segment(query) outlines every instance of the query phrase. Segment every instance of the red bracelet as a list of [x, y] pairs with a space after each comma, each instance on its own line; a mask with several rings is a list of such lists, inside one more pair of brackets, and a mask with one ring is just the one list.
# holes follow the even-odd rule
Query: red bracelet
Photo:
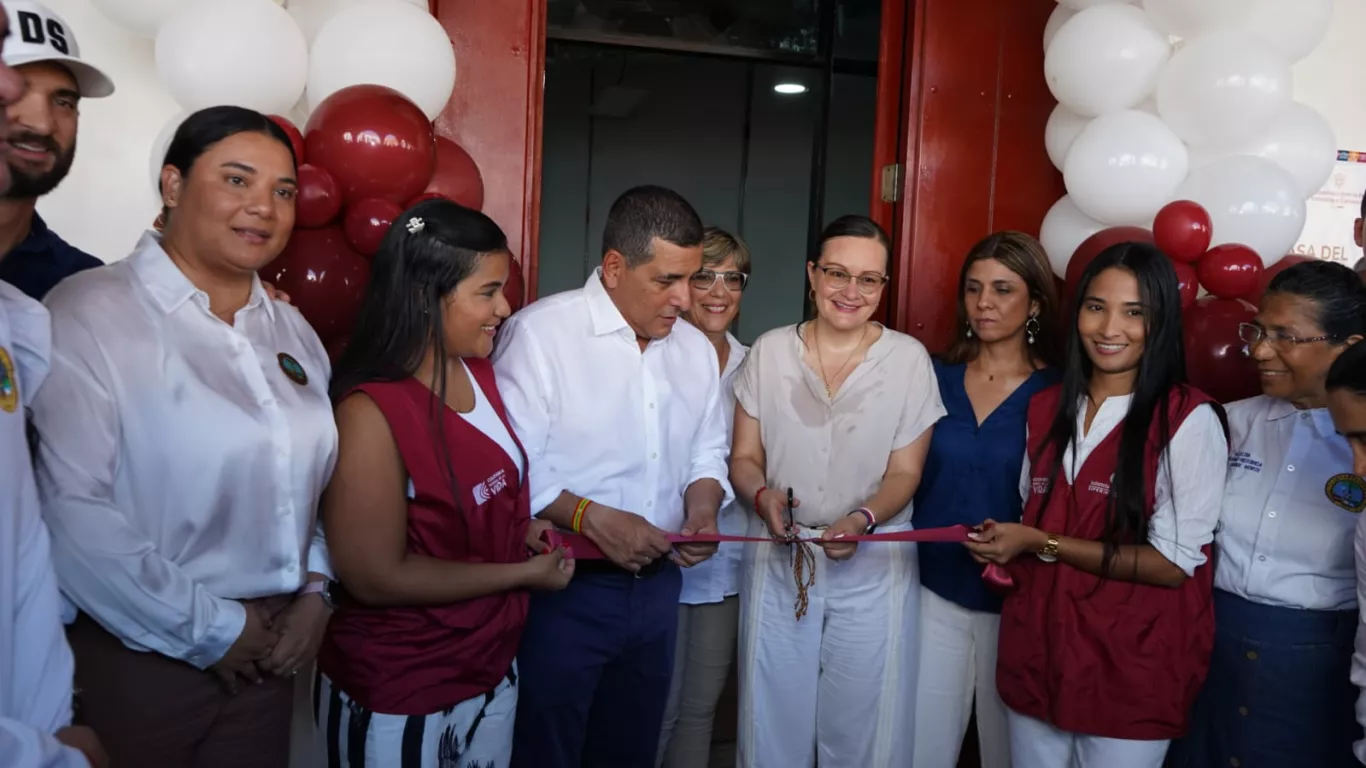
[[763, 486], [755, 493], [753, 505], [755, 513], [760, 514], [759, 503], [762, 493], [769, 489], [766, 485]]

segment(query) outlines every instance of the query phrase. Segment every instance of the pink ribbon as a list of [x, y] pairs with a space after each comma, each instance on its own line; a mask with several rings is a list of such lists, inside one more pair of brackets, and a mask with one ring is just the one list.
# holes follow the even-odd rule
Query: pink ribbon
[[[969, 541], [970, 528], [962, 524], [937, 528], [842, 536], [837, 541], [841, 543], [856, 542], [940, 542], [961, 543]], [[754, 537], [717, 534], [696, 534], [688, 536], [680, 534], [669, 534], [668, 539], [675, 544], [703, 543], [748, 542], [782, 544], [792, 542], [827, 543], [831, 541], [817, 537], [802, 537], [790, 539], [777, 539], [770, 537]], [[546, 531], [541, 538], [547, 543], [547, 551], [562, 546], [568, 546], [576, 559], [606, 559], [606, 555], [585, 536], [568, 532]]]

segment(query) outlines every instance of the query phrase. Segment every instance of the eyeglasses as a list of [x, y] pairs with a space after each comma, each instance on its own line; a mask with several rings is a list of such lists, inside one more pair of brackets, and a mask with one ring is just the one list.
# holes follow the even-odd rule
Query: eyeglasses
[[1332, 335], [1323, 335], [1314, 337], [1304, 338], [1276, 331], [1268, 331], [1259, 325], [1250, 323], [1240, 323], [1238, 327], [1239, 338], [1248, 345], [1249, 351], [1264, 340], [1276, 347], [1284, 348], [1288, 346], [1293, 346], [1324, 341], [1333, 341], [1336, 337]]
[[816, 264], [812, 264], [815, 268], [823, 272], [827, 284], [836, 291], [842, 290], [848, 286], [852, 279], [856, 284], [858, 292], [864, 295], [871, 295], [880, 291], [889, 279], [886, 275], [875, 273], [865, 273], [855, 276], [840, 268]]
[[718, 280], [723, 281], [725, 288], [733, 292], [743, 292], [747, 285], [749, 275], [739, 271], [731, 271], [719, 272], [708, 269], [703, 269], [696, 272], [690, 277], [689, 282], [692, 288], [701, 291], [710, 291]]

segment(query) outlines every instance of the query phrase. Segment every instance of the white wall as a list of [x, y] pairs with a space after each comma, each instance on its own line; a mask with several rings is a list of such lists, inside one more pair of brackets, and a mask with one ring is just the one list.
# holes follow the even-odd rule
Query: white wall
[[40, 201], [38, 209], [50, 226], [69, 242], [109, 262], [124, 257], [155, 218], [160, 204], [151, 186], [150, 156], [154, 139], [179, 109], [157, 80], [151, 41], [135, 39], [104, 18], [88, 0], [42, 0], [67, 22], [81, 49], [82, 58], [104, 70], [115, 81], [115, 94], [108, 98], [82, 100], [77, 155], [71, 174], [54, 192]]

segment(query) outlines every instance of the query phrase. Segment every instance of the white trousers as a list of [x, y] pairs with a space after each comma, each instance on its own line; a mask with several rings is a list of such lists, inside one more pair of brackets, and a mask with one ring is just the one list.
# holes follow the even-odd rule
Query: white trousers
[[318, 723], [323, 732], [328, 764], [376, 766], [387, 768], [507, 768], [510, 763], [517, 698], [515, 673], [504, 678], [492, 692], [465, 700], [446, 710], [426, 715], [402, 715], [378, 713], [367, 709], [333, 686], [326, 676], [320, 676]]
[[788, 546], [760, 543], [746, 545], [743, 574], [739, 646], [739, 714], [738, 765], [747, 768], [851, 768], [904, 768], [912, 757], [917, 655], [918, 573], [915, 545], [879, 542], [862, 544], [851, 559], [836, 563], [815, 547], [815, 584], [810, 588], [808, 613], [799, 621], [794, 618], [795, 584]]
[[1170, 740], [1146, 741], [1117, 739], [1064, 732], [1044, 722], [1009, 711], [1011, 753], [1015, 768], [1161, 768], [1170, 744]]
[[1000, 699], [996, 687], [997, 647], [1000, 623], [999, 614], [969, 610], [944, 599], [928, 589], [920, 587], [920, 647], [913, 768], [954, 768], [957, 764], [966, 729], [975, 707], [982, 768], [1011, 768], [1007, 709]]

